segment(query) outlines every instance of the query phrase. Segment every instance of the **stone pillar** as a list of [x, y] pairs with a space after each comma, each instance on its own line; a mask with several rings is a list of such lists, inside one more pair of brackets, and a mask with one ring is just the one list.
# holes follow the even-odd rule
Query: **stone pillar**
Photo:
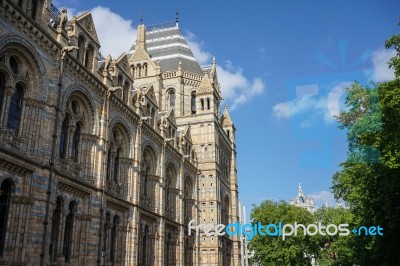
[[134, 205], [133, 209], [133, 213], [131, 221], [131, 246], [132, 244], [131, 250], [132, 254], [131, 255], [132, 261], [132, 265], [138, 265], [140, 256], [139, 253], [140, 250], [139, 245], [140, 241], [139, 240], [141, 236], [140, 227], [140, 223], [138, 207]]
[[163, 266], [164, 265], [164, 261], [166, 254], [164, 254], [164, 249], [165, 229], [165, 221], [164, 217], [161, 217], [159, 222], [158, 224], [158, 228], [157, 233], [158, 231], [157, 238], [157, 242], [155, 246], [154, 245], [156, 257], [155, 265]]

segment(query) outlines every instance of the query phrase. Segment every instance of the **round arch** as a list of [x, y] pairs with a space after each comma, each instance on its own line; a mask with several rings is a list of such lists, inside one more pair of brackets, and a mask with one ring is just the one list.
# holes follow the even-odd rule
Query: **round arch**
[[[23, 58], [27, 63], [31, 65], [32, 71], [35, 71], [37, 68], [38, 75], [34, 75], [32, 78], [34, 83], [33, 86], [39, 88], [39, 92], [38, 96], [39, 100], [45, 100], [47, 96], [46, 91], [47, 83], [46, 85], [47, 75], [46, 69], [40, 55], [37, 51], [37, 48], [34, 47], [32, 43], [23, 37], [15, 34], [6, 34], [0, 38], [0, 54], [4, 51], [9, 48], [20, 53]], [[28, 96], [32, 97], [31, 95]]]
[[92, 97], [90, 97], [90, 92], [86, 88], [76, 85], [72, 85], [67, 88], [62, 96], [62, 103], [61, 110], [68, 110], [68, 105], [74, 98], [78, 99], [83, 107], [89, 111], [88, 120], [85, 129], [87, 128], [92, 129], [84, 133], [97, 134], [99, 131], [98, 115], [95, 107], [96, 105]]

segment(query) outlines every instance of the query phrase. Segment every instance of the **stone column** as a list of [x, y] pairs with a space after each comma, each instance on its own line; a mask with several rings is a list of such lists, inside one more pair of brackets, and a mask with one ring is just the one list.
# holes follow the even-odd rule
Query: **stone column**
[[141, 236], [140, 233], [140, 223], [138, 207], [134, 205], [133, 209], [133, 213], [131, 221], [131, 237], [130, 235], [131, 243], [131, 251], [132, 253], [130, 257], [131, 257], [132, 261], [132, 265], [137, 265], [139, 262], [139, 256], [140, 258], [139, 252], [140, 250], [139, 245], [140, 241], [139, 240]]
[[158, 225], [157, 235], [157, 239], [154, 239], [157, 241], [155, 245], [154, 244], [155, 253], [154, 251], [156, 258], [155, 265], [163, 266], [164, 264], [164, 259], [166, 255], [165, 253], [164, 255], [164, 249], [165, 229], [165, 218], [163, 217], [161, 217], [159, 222]]

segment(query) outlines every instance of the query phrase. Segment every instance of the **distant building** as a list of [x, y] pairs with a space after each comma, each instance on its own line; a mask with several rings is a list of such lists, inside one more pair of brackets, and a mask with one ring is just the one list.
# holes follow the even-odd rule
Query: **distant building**
[[296, 198], [290, 200], [290, 205], [292, 205], [300, 207], [305, 209], [311, 212], [312, 214], [315, 210], [315, 207], [314, 202], [312, 197], [306, 197], [303, 192], [301, 184], [299, 182], [298, 193], [298, 194]]

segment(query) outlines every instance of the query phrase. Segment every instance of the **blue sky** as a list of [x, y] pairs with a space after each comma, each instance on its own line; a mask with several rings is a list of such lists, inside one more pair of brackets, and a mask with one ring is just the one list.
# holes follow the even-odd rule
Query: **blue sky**
[[101, 53], [116, 56], [130, 48], [136, 37], [135, 32], [141, 13], [145, 26], [174, 20], [177, 6], [179, 10], [180, 27], [201, 65], [211, 64], [212, 56], [216, 57], [219, 76], [224, 98], [229, 107], [237, 129], [238, 166], [240, 199], [247, 209], [265, 199], [286, 200], [296, 196], [298, 183], [301, 182], [305, 193], [313, 196], [318, 206], [327, 201], [333, 203], [330, 191], [332, 175], [339, 169], [338, 164], [346, 158], [347, 145], [344, 132], [339, 130], [333, 117], [343, 106], [344, 88], [356, 80], [364, 84], [374, 81], [383, 81], [392, 78], [393, 74], [386, 66], [386, 60], [393, 55], [393, 51], [384, 51], [384, 40], [399, 32], [400, 4], [396, 1], [320, 1], [309, 0], [299, 1], [209, 1], [108, 1], [104, 0], [96, 1], [58, 0], [53, 3], [59, 8], [66, 6], [71, 14], [77, 14], [86, 10], [93, 10], [94, 21], [102, 46]]

